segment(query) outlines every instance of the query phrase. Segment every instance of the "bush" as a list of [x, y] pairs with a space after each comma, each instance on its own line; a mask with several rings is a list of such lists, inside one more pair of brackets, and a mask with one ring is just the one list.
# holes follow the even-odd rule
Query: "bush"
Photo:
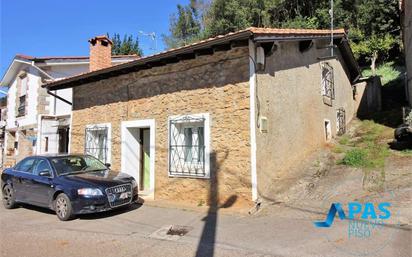
[[344, 157], [341, 161], [341, 164], [354, 167], [363, 167], [367, 166], [367, 155], [368, 155], [367, 151], [363, 149], [356, 148], [351, 150], [347, 151]]

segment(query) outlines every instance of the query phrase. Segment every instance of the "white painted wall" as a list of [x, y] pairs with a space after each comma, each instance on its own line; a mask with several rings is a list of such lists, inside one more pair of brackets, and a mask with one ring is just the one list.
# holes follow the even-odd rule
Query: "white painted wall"
[[[39, 148], [38, 152], [39, 154], [54, 153], [58, 153], [58, 143], [59, 137], [57, 133], [58, 129], [58, 126], [59, 122], [54, 120], [48, 120], [44, 119], [42, 120], [41, 129], [41, 137], [37, 142]], [[48, 139], [48, 151], [46, 151], [46, 136]]]
[[28, 80], [27, 85], [27, 115], [20, 117], [16, 117], [16, 106], [18, 105], [17, 90], [17, 76], [14, 80], [8, 92], [8, 98], [7, 107], [8, 111], [7, 118], [7, 129], [16, 129], [17, 127], [16, 121], [18, 122], [18, 126], [25, 126], [35, 124], [37, 123], [37, 103], [39, 82], [40, 78], [38, 72], [34, 68], [30, 67], [28, 69], [27, 76]]
[[[51, 69], [47, 72], [54, 78], [59, 79], [72, 76], [83, 73], [88, 72], [89, 68], [87, 64], [83, 64], [79, 65], [63, 65], [51, 66]], [[71, 110], [72, 106], [54, 97], [50, 96], [50, 103], [49, 110], [51, 115], [64, 115], [71, 114]], [[52, 92], [70, 102], [72, 102], [72, 89], [72, 88], [55, 91]]]
[[17, 83], [17, 79], [15, 79], [10, 86], [8, 91], [7, 102], [7, 111], [6, 128], [8, 129], [12, 129], [16, 127], [15, 124], [15, 120], [16, 112], [15, 107], [16, 109], [16, 92], [17, 88], [16, 87]]

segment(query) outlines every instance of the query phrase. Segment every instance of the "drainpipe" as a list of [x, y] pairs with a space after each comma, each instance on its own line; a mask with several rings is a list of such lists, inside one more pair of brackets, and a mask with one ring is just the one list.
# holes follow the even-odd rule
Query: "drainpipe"
[[72, 102], [69, 101], [61, 97], [54, 93], [49, 90], [47, 90], [47, 93], [52, 96], [70, 105], [72, 105]]
[[38, 127], [37, 137], [36, 154], [40, 154], [41, 152], [42, 135], [42, 121], [43, 115], [40, 114], [38, 118], [38, 125], [39, 129]]
[[256, 96], [256, 73], [255, 60], [256, 56], [255, 43], [251, 40], [249, 40], [249, 53], [250, 57], [249, 64], [249, 76], [250, 112], [250, 132], [251, 154], [251, 174], [252, 196], [252, 200], [256, 202], [258, 201], [257, 176], [256, 153], [257, 155], [256, 138], [256, 104], [255, 100]]

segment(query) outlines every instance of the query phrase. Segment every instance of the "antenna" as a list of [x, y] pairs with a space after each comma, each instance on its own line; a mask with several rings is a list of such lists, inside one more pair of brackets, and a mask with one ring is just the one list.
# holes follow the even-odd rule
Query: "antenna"
[[150, 49], [156, 51], [157, 51], [157, 44], [156, 33], [154, 32], [147, 33], [143, 31], [139, 30], [141, 31], [138, 31], [138, 33], [144, 36], [146, 36], [150, 38], [154, 43], [155, 46], [148, 49]]
[[334, 11], [333, 13], [334, 5], [334, 0], [330, 0], [330, 5], [331, 7], [329, 11], [330, 16], [331, 20], [331, 39], [330, 44], [331, 52], [331, 56], [335, 55], [334, 54], [334, 48], [333, 39], [334, 35], [333, 31], [334, 27]]

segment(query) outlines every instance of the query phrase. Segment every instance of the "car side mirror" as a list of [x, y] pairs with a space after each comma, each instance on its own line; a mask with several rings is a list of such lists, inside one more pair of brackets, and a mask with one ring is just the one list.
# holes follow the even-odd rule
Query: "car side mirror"
[[44, 170], [39, 172], [39, 176], [46, 177], [51, 177], [51, 174], [49, 170]]
[[111, 164], [109, 163], [105, 163], [105, 165], [109, 170], [111, 166]]

